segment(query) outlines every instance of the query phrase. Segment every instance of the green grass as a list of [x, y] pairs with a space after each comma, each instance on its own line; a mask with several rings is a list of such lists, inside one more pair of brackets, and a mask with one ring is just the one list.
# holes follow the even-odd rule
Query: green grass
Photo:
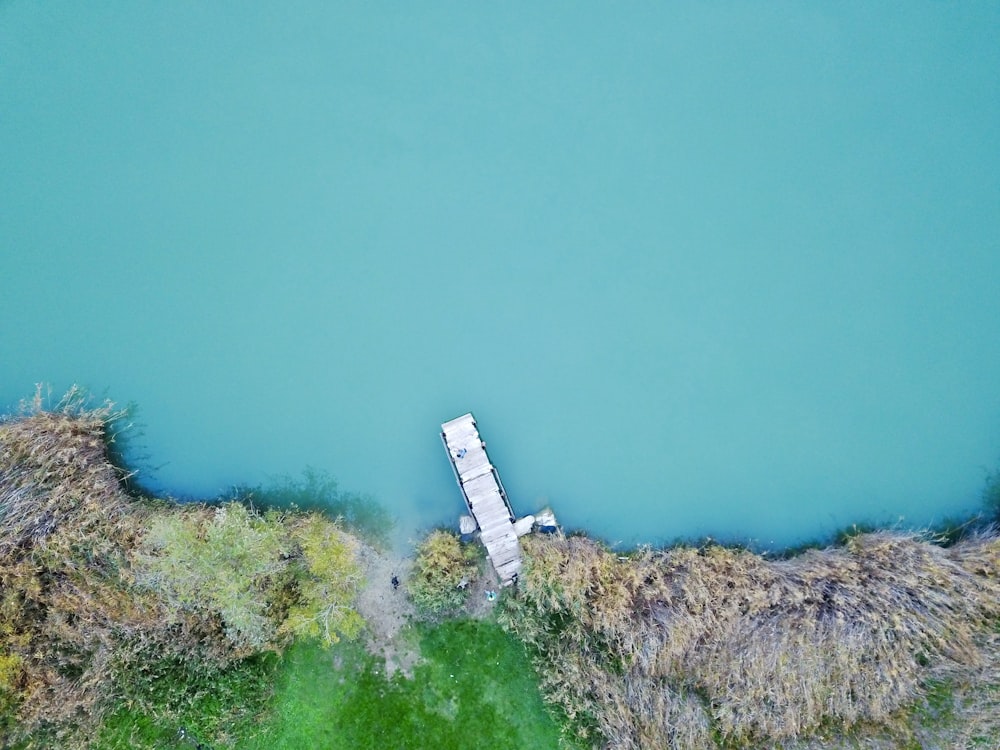
[[415, 668], [412, 680], [398, 674], [387, 681], [382, 663], [366, 654], [357, 644], [343, 644], [327, 651], [308, 643], [299, 644], [289, 650], [279, 668], [271, 710], [254, 738], [237, 745], [248, 750], [347, 749], [378, 748], [382, 750], [432, 748], [436, 750], [458, 749], [523, 750], [559, 747], [559, 730], [541, 702], [536, 679], [521, 645], [493, 624], [458, 620], [418, 631], [423, 662]]
[[165, 660], [144, 665], [126, 687], [120, 709], [107, 716], [93, 743], [94, 750], [189, 750], [204, 742], [204, 748], [254, 750], [422, 749], [546, 750], [560, 746], [560, 731], [541, 701], [537, 680], [521, 644], [491, 622], [451, 621], [435, 626], [421, 625], [407, 634], [422, 654], [411, 680], [399, 674], [386, 680], [383, 662], [366, 653], [361, 644], [343, 642], [328, 650], [311, 641], [298, 642], [281, 657], [257, 657], [230, 669], [210, 674], [190, 671], [183, 663]]
[[198, 669], [194, 663], [175, 659], [154, 660], [136, 667], [120, 686], [121, 698], [118, 709], [106, 716], [93, 745], [94, 750], [190, 748], [203, 741], [209, 747], [225, 746], [228, 741], [251, 731], [258, 715], [266, 709], [277, 664], [277, 658], [269, 654], [248, 659], [225, 670]]
[[947, 726], [954, 719], [955, 707], [955, 699], [953, 685], [947, 680], [930, 680], [924, 686], [925, 692], [923, 697], [914, 708], [915, 716], [922, 728], [935, 728]]

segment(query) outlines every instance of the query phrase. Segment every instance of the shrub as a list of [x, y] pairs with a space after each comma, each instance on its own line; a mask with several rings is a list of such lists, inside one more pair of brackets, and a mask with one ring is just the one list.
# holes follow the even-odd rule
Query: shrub
[[475, 579], [478, 568], [478, 556], [474, 547], [463, 546], [455, 534], [441, 530], [435, 530], [428, 535], [418, 547], [410, 579], [407, 584], [407, 590], [416, 607], [426, 616], [435, 617], [454, 612], [461, 608], [465, 601], [468, 585]]

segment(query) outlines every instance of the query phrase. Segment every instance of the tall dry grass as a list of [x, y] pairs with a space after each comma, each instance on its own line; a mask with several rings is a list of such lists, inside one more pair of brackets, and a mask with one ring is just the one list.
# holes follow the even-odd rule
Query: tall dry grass
[[919, 535], [883, 532], [856, 536], [840, 547], [806, 553], [787, 560], [770, 561], [750, 552], [716, 546], [640, 552], [620, 558], [589, 539], [532, 537], [523, 540], [528, 560], [517, 597], [507, 602], [503, 622], [537, 649], [545, 690], [586, 735], [613, 748], [708, 747], [717, 739], [738, 744], [780, 741], [807, 735], [821, 726], [887, 722], [920, 696], [922, 682], [944, 670], [970, 677], [987, 662], [983, 651], [1000, 616], [1000, 540], [985, 533], [944, 548]]
[[0, 422], [0, 653], [16, 660], [19, 670], [10, 682], [19, 704], [18, 729], [28, 731], [46, 726], [57, 727], [98, 718], [116, 660], [126, 655], [128, 645], [159, 636], [165, 642], [159, 607], [151, 597], [136, 595], [128, 587], [128, 554], [142, 526], [142, 509], [121, 491], [119, 474], [106, 458], [105, 429], [118, 416], [109, 405], [87, 410], [74, 390], [53, 411], [40, 411], [40, 398], [17, 418]]
[[40, 547], [64, 523], [71, 520], [83, 525], [81, 531], [95, 524], [106, 525], [118, 521], [126, 515], [129, 504], [120, 489], [119, 476], [106, 458], [105, 428], [120, 415], [108, 404], [88, 410], [82, 408], [76, 393], [72, 391], [54, 411], [42, 411], [38, 395], [25, 416], [0, 422], [0, 561], [9, 559], [21, 550]]

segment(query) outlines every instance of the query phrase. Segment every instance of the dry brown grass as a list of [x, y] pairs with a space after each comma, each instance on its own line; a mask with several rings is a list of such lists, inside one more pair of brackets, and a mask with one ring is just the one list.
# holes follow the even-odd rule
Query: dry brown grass
[[20, 698], [19, 729], [26, 730], [45, 725], [56, 726], [98, 718], [113, 661], [128, 641], [163, 633], [156, 601], [130, 592], [127, 583], [127, 554], [141, 526], [141, 508], [121, 492], [119, 475], [106, 459], [105, 430], [115, 415], [109, 404], [89, 411], [82, 408], [73, 391], [56, 412], [31, 410], [18, 418], [0, 423], [0, 653], [16, 656], [20, 669], [15, 682]]
[[619, 558], [589, 539], [525, 538], [528, 561], [517, 598], [508, 603], [504, 622], [538, 650], [547, 693], [585, 732], [595, 728], [611, 748], [708, 747], [715, 737], [734, 744], [776, 742], [809, 735], [822, 726], [890, 723], [921, 696], [921, 684], [945, 672], [981, 686], [995, 644], [988, 633], [1000, 617], [1000, 540], [985, 534], [945, 548], [917, 535], [885, 532], [855, 536], [841, 547], [809, 552], [788, 560], [770, 561], [752, 553], [718, 546], [641, 552]]
[[95, 524], [113, 524], [127, 514], [128, 502], [122, 494], [115, 469], [106, 461], [105, 428], [117, 415], [109, 405], [88, 411], [79, 411], [71, 398], [58, 411], [35, 411], [29, 415], [0, 423], [0, 542], [0, 560], [12, 559], [22, 549], [40, 547], [65, 522], [71, 519], [83, 524], [82, 531]]

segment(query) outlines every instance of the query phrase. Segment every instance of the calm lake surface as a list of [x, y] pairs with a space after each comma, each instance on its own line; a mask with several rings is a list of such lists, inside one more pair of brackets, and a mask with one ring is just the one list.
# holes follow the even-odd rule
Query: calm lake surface
[[357, 3], [34, 3], [8, 0], [0, 7], [0, 405], [11, 406], [45, 380], [57, 394], [74, 382], [141, 410], [146, 483], [182, 497], [206, 496], [312, 466], [335, 475], [343, 488], [371, 493], [397, 515], [402, 539], [433, 523], [452, 522], [463, 507], [437, 434], [441, 422], [472, 409], [518, 512], [551, 503], [563, 522], [627, 544], [705, 535], [783, 545], [864, 521], [918, 526], [978, 508], [984, 475], [1000, 455], [1000, 3], [641, 5], [427, 3], [421, 10]]

